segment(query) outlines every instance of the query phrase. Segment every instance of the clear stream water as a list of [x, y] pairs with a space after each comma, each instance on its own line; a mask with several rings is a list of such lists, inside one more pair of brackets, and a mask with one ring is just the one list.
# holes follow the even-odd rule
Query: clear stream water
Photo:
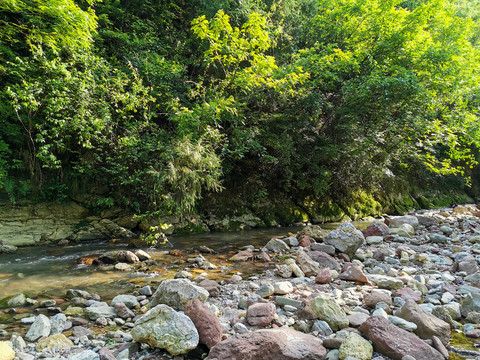
[[[76, 243], [63, 247], [47, 245], [20, 248], [16, 254], [0, 254], [0, 300], [8, 296], [24, 293], [34, 298], [38, 297], [43, 298], [62, 297], [68, 288], [77, 288], [99, 293], [102, 297], [117, 294], [122, 291], [132, 279], [143, 277], [147, 280], [155, 277], [155, 275], [117, 271], [77, 264], [76, 260], [83, 256], [101, 253], [112, 250], [131, 250], [127, 243], [89, 242]], [[255, 229], [246, 231], [222, 233], [210, 233], [176, 236], [169, 236], [169, 244], [163, 245], [157, 249], [149, 249], [147, 245], [143, 248], [156, 260], [160, 260], [164, 265], [160, 271], [175, 270], [181, 266], [175, 258], [167, 254], [169, 250], [192, 252], [203, 244], [219, 253], [210, 257], [226, 260], [228, 255], [246, 245], [263, 246], [271, 237], [284, 235], [289, 232], [298, 232], [302, 227], [289, 227], [284, 228]]]

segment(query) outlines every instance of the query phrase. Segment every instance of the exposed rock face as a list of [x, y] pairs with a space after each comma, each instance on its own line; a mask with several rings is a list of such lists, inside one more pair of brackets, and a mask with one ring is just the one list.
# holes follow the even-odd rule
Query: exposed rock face
[[450, 325], [444, 321], [431, 314], [426, 311], [412, 300], [408, 299], [405, 304], [396, 315], [417, 325], [417, 330], [415, 331], [418, 336], [423, 339], [430, 339], [434, 336], [437, 336], [445, 346], [450, 340]]
[[221, 341], [222, 335], [222, 329], [218, 318], [210, 311], [208, 307], [199, 300], [195, 299], [190, 301], [185, 310], [185, 315], [191, 319], [195, 326], [199, 334], [199, 342], [205, 344], [209, 348], [211, 348]]
[[136, 341], [149, 344], [151, 346], [161, 348], [167, 350], [170, 354], [175, 355], [184, 354], [197, 347], [199, 340], [199, 335], [195, 326], [188, 316], [177, 312], [167, 305], [160, 304], [150, 310], [135, 322], [135, 325], [131, 332], [132, 338]]
[[409, 355], [418, 360], [443, 360], [443, 355], [415, 335], [392, 324], [385, 318], [378, 316], [373, 316], [363, 323], [359, 329], [367, 338], [373, 342], [375, 351], [394, 360], [401, 360], [404, 356]]
[[329, 298], [328, 296], [320, 295], [313, 300], [310, 304], [310, 307], [314, 312], [320, 320], [323, 320], [328, 323], [332, 330], [336, 331], [344, 328], [348, 326], [349, 322], [346, 314], [335, 301]]
[[268, 329], [252, 332], [229, 338], [221, 342], [212, 348], [206, 360], [252, 360], [256, 359], [269, 360], [324, 360], [326, 356], [326, 350], [322, 345], [321, 340], [313, 336], [299, 332], [289, 328], [282, 328], [278, 329]]
[[210, 293], [202, 287], [193, 284], [190, 280], [184, 279], [170, 279], [162, 282], [151, 299], [151, 307], [155, 306], [158, 304], [166, 304], [177, 310], [183, 310], [192, 299], [197, 299], [205, 303]]
[[337, 251], [340, 252], [345, 253], [351, 258], [354, 256], [357, 250], [363, 243], [365, 239], [361, 231], [356, 229], [351, 223], [344, 223], [324, 237], [324, 242], [325, 244], [334, 246]]
[[[64, 204], [50, 203], [42, 203], [34, 205], [27, 205], [17, 204], [14, 208], [8, 203], [0, 203], [0, 217], [2, 220], [2, 227], [0, 227], [0, 238], [8, 245], [24, 246], [29, 245], [34, 245], [40, 242], [57, 242], [68, 238], [77, 241], [99, 239], [122, 238], [129, 238], [135, 235], [132, 232], [111, 220], [107, 219], [91, 219], [86, 226], [81, 226], [88, 215], [88, 209], [74, 202]], [[9, 247], [5, 249], [13, 249]]]

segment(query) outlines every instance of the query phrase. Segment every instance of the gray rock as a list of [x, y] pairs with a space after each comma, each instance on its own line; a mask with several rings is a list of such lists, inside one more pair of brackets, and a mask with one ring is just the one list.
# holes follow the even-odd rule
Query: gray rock
[[403, 224], [407, 224], [411, 226], [415, 229], [419, 227], [419, 221], [417, 217], [412, 215], [407, 215], [403, 216], [395, 217], [389, 219], [386, 221], [387, 225], [391, 228], [398, 228], [402, 226]]
[[60, 313], [50, 318], [50, 323], [51, 327], [50, 331], [50, 335], [53, 335], [58, 334], [63, 332], [67, 319], [65, 315], [61, 313]]
[[435, 243], [439, 243], [444, 244], [448, 243], [450, 239], [446, 236], [441, 234], [433, 233], [429, 236], [431, 242]]
[[99, 360], [100, 358], [100, 356], [98, 354], [91, 350], [85, 350], [73, 355], [68, 357], [67, 360]]
[[263, 298], [269, 297], [270, 296], [274, 294], [274, 287], [273, 285], [269, 283], [267, 283], [260, 285], [260, 286], [256, 291], [255, 293]]
[[333, 256], [335, 253], [335, 248], [334, 246], [321, 243], [314, 243], [310, 245], [310, 249], [313, 251], [323, 252], [329, 255]]
[[86, 315], [87, 315], [90, 320], [95, 320], [101, 317], [109, 318], [113, 319], [116, 315], [115, 308], [111, 307], [106, 303], [102, 302], [97, 302], [88, 307], [84, 310]]
[[395, 314], [398, 316], [417, 325], [417, 328], [415, 332], [421, 339], [431, 339], [435, 335], [446, 345], [450, 340], [450, 333], [451, 329], [449, 324], [426, 311], [414, 301], [410, 299], [407, 299], [405, 305]]
[[186, 315], [177, 312], [167, 305], [160, 304], [150, 310], [136, 321], [134, 328], [130, 331], [134, 341], [150, 344], [148, 345], [167, 350], [170, 354], [175, 355], [184, 354], [197, 347], [199, 340], [199, 336], [194, 324]]
[[266, 245], [265, 247], [269, 250], [274, 252], [278, 252], [285, 251], [289, 250], [290, 248], [285, 241], [276, 238], [272, 238]]
[[347, 317], [350, 326], [353, 327], [358, 327], [370, 317], [370, 315], [364, 313], [358, 312], [354, 312], [347, 316]]
[[363, 243], [365, 239], [362, 232], [354, 227], [351, 223], [344, 223], [324, 237], [324, 243], [328, 245], [334, 246], [336, 250], [340, 252], [345, 253], [352, 259], [357, 250]]
[[118, 295], [114, 297], [111, 302], [111, 306], [114, 307], [117, 302], [122, 302], [130, 309], [135, 307], [139, 304], [137, 300], [136, 296], [130, 295]]
[[25, 337], [27, 340], [33, 342], [37, 340], [42, 337], [46, 337], [49, 336], [51, 327], [49, 319], [45, 316], [46, 315], [41, 314], [36, 317], [36, 318], [34, 322], [30, 327]]
[[151, 296], [153, 293], [150, 286], [147, 285], [139, 289], [139, 294], [149, 296]]
[[403, 283], [400, 279], [384, 275], [373, 274], [369, 274], [371, 275], [368, 275], [368, 280], [376, 285], [380, 288], [390, 290], [395, 290], [399, 289], [403, 287]]
[[389, 316], [388, 319], [391, 323], [405, 330], [412, 332], [416, 330], [417, 329], [417, 325], [415, 323], [411, 322], [408, 321], [402, 318], [395, 316]]
[[316, 320], [312, 326], [311, 330], [312, 332], [316, 331], [318, 332], [320, 336], [324, 336], [325, 337], [329, 336], [333, 334], [333, 330], [330, 327], [326, 321], [320, 320]]
[[25, 305], [26, 303], [26, 297], [24, 294], [20, 294], [16, 296], [8, 301], [7, 304], [10, 307], [20, 307]]
[[470, 293], [468, 294], [467, 294], [461, 305], [461, 310], [462, 314], [467, 314], [472, 311], [475, 311], [480, 312], [480, 294], [478, 293]]
[[170, 279], [162, 282], [151, 299], [151, 308], [159, 304], [163, 304], [168, 305], [177, 310], [183, 310], [190, 300], [197, 299], [203, 302], [207, 300], [209, 294], [207, 290], [194, 284], [190, 280], [184, 279]]

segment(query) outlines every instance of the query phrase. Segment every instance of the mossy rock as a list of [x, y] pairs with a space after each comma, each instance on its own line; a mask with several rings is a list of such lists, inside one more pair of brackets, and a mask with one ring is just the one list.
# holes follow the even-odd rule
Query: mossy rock
[[348, 204], [344, 207], [347, 213], [353, 220], [358, 220], [370, 216], [376, 217], [381, 215], [383, 208], [381, 204], [376, 200], [372, 194], [369, 194], [363, 191], [356, 193], [353, 201]]

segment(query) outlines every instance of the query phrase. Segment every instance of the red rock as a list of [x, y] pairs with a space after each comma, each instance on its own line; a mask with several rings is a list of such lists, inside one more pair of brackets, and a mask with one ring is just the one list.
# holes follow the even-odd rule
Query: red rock
[[299, 242], [298, 246], [303, 247], [307, 247], [311, 245], [314, 240], [308, 236], [302, 236]]
[[442, 360], [444, 359], [442, 354], [415, 335], [392, 324], [385, 318], [378, 316], [372, 316], [360, 326], [359, 330], [364, 334], [366, 338], [372, 341], [375, 351], [394, 360], [400, 360], [406, 355], [412, 356], [417, 360]]
[[208, 291], [210, 296], [213, 297], [218, 297], [218, 296], [220, 293], [221, 288], [219, 284], [216, 281], [208, 279], [203, 280], [197, 284], [202, 287]]
[[184, 312], [193, 322], [199, 334], [199, 341], [204, 344], [209, 348], [211, 348], [221, 341], [222, 337], [222, 329], [218, 318], [211, 312], [207, 306], [197, 299], [194, 299], [187, 304]]
[[365, 295], [364, 298], [364, 304], [371, 308], [375, 308], [376, 304], [380, 302], [384, 302], [388, 305], [392, 305], [392, 300], [391, 296], [388, 292], [383, 290], [375, 289], [370, 293]]
[[232, 256], [229, 260], [234, 261], [247, 261], [253, 258], [254, 256], [254, 254], [252, 252], [248, 251], [239, 251], [238, 253]]
[[410, 299], [416, 302], [420, 302], [422, 299], [422, 294], [420, 291], [411, 289], [411, 288], [406, 287], [396, 291], [394, 295], [395, 297], [399, 297], [406, 301]]
[[297, 331], [286, 327], [275, 329], [264, 329], [229, 338], [213, 347], [205, 360], [310, 360], [324, 360], [326, 356], [326, 350], [322, 345], [322, 341], [314, 336]]
[[360, 267], [352, 263], [346, 263], [343, 268], [342, 271], [339, 276], [340, 279], [350, 281], [355, 281], [360, 283], [369, 284], [369, 282], [366, 276], [363, 272]]
[[248, 307], [247, 312], [247, 321], [250, 325], [255, 326], [266, 326], [270, 324], [274, 320], [274, 316], [276, 312], [276, 308], [274, 304], [270, 303], [256, 303]]
[[318, 263], [319, 268], [328, 268], [340, 272], [341, 268], [340, 264], [339, 264], [335, 258], [322, 251], [310, 251], [308, 254], [311, 259]]
[[449, 344], [451, 329], [449, 324], [435, 316], [427, 312], [414, 301], [409, 298], [399, 311], [395, 315], [414, 323], [418, 326], [415, 332], [421, 339], [431, 339], [433, 335], [438, 337], [444, 345]]
[[267, 252], [262, 251], [261, 254], [261, 258], [263, 262], [269, 262], [271, 261], [271, 257], [269, 256]]
[[330, 269], [329, 268], [325, 268], [325, 269], [320, 270], [315, 279], [315, 282], [319, 284], [327, 284], [331, 282], [332, 280], [332, 274]]
[[135, 316], [135, 315], [123, 302], [119, 301], [120, 302], [116, 302], [114, 306], [117, 316], [123, 319], [127, 319], [129, 318], [133, 319]]
[[363, 231], [362, 230], [364, 237], [373, 236], [381, 236], [383, 237], [389, 235], [390, 233], [388, 226], [382, 223], [375, 222], [371, 224]]

